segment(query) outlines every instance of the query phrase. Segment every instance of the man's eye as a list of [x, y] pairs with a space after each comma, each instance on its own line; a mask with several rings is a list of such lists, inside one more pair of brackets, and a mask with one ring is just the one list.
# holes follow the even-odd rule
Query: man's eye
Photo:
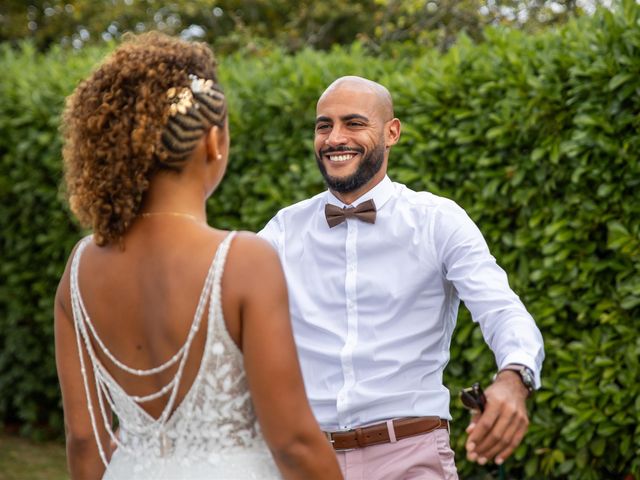
[[325, 130], [329, 128], [329, 125], [327, 124], [320, 124], [316, 126], [316, 131]]
[[361, 122], [349, 122], [349, 124], [348, 125], [352, 127], [361, 127], [365, 125]]

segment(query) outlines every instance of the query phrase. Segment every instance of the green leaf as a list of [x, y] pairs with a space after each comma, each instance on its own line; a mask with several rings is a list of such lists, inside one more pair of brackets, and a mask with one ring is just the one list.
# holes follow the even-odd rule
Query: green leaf
[[608, 90], [613, 91], [620, 87], [621, 85], [634, 78], [634, 75], [630, 73], [620, 73], [611, 78], [608, 85]]
[[594, 456], [599, 457], [601, 457], [603, 454], [606, 446], [606, 442], [604, 438], [595, 438], [590, 444], [590, 449]]

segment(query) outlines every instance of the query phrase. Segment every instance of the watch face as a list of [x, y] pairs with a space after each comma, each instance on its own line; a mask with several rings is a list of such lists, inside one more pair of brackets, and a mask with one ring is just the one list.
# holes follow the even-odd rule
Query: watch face
[[529, 369], [525, 367], [521, 369], [520, 373], [524, 384], [531, 390], [534, 388], [534, 383], [533, 372]]

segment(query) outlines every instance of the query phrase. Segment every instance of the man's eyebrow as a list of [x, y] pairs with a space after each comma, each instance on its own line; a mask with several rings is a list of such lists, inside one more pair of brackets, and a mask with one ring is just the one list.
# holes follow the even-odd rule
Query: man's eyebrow
[[[369, 118], [360, 114], [354, 114], [350, 114], [346, 115], [340, 117], [340, 120], [344, 122], [356, 119], [366, 121], [364, 122], [369, 122]], [[316, 118], [315, 124], [323, 122], [327, 122], [332, 123], [332, 118], [325, 116], [320, 116]]]
[[362, 120], [366, 122], [370, 122], [369, 121], [368, 117], [358, 114], [349, 114], [341, 117], [339, 118], [343, 121], [348, 121], [357, 119]]

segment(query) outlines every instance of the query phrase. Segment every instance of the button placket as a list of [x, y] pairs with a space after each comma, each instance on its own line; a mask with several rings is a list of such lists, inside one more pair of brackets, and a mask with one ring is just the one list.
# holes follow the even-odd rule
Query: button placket
[[348, 409], [348, 394], [355, 384], [355, 373], [353, 365], [353, 351], [357, 343], [357, 335], [358, 321], [356, 280], [357, 276], [357, 254], [356, 250], [358, 230], [358, 220], [349, 218], [346, 222], [347, 228], [347, 234], [345, 244], [346, 263], [345, 274], [345, 287], [347, 330], [347, 337], [341, 353], [341, 358], [344, 381], [343, 386], [338, 395], [337, 402], [337, 409], [338, 417], [341, 427], [346, 428], [352, 422], [347, 413]]

